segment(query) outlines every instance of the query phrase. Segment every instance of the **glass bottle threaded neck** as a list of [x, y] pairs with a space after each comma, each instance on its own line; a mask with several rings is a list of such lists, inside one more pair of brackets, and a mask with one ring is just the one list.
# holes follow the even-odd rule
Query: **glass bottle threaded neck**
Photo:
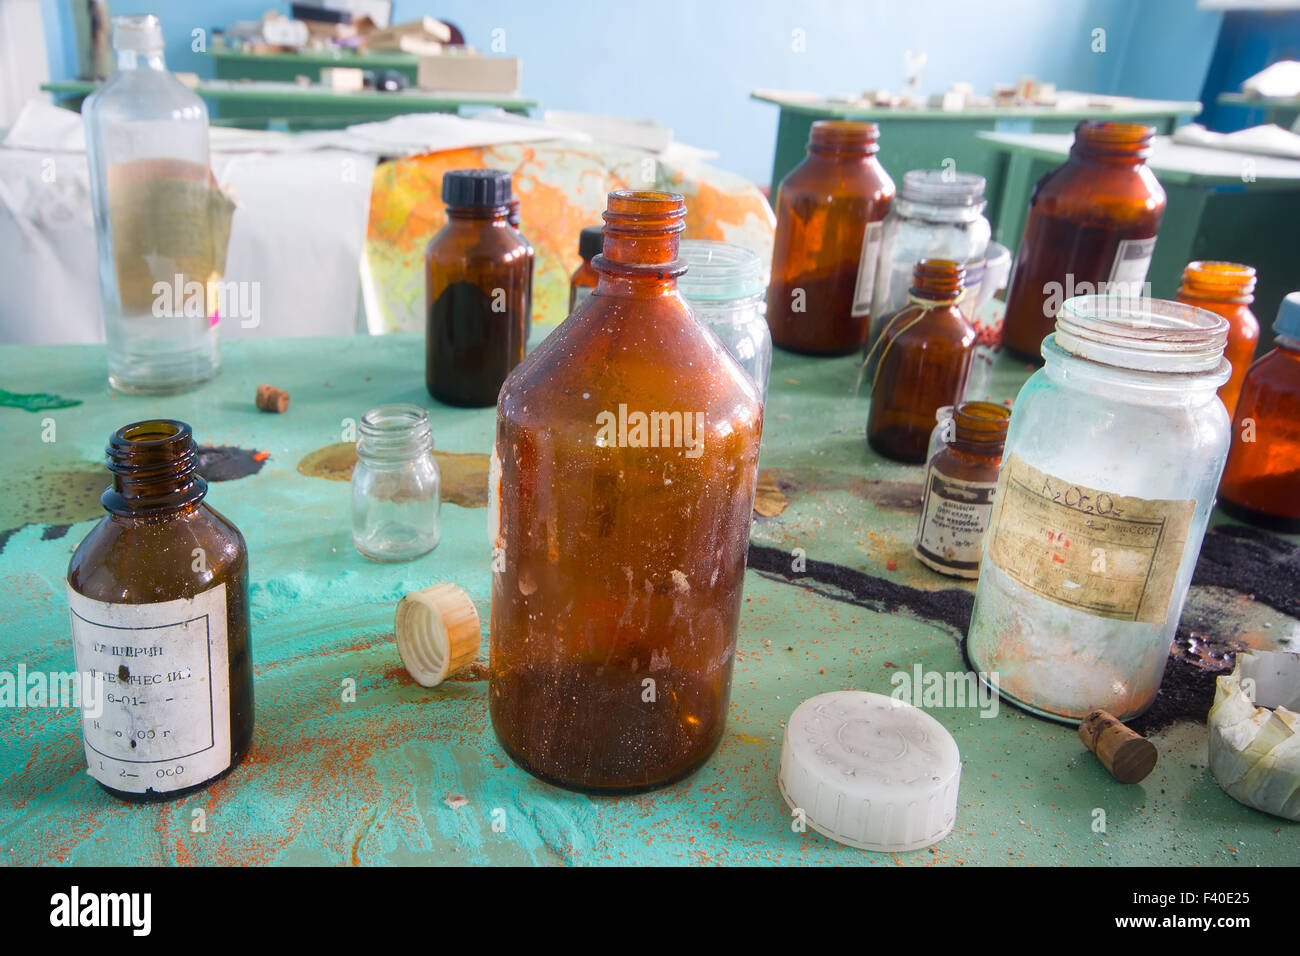
[[686, 265], [678, 256], [680, 235], [685, 229], [686, 204], [681, 194], [655, 191], [619, 190], [609, 193], [605, 218], [603, 252], [592, 259], [593, 268], [605, 273], [629, 276], [645, 275], [661, 279], [674, 278], [686, 271]]
[[433, 446], [427, 411], [419, 406], [408, 403], [395, 403], [376, 407], [364, 414], [358, 428], [359, 439], [357, 445], [358, 457], [372, 463], [401, 463], [413, 460], [430, 452]]
[[1256, 284], [1256, 270], [1251, 266], [1229, 262], [1207, 261], [1193, 261], [1185, 269], [1178, 295], [1184, 297], [1222, 303], [1249, 304], [1254, 300], [1253, 294]]
[[934, 304], [955, 303], [963, 293], [966, 270], [962, 264], [950, 260], [932, 259], [925, 259], [916, 263], [913, 270], [913, 280], [909, 292], [910, 300], [921, 305]]
[[113, 433], [106, 449], [108, 468], [113, 476], [113, 486], [103, 493], [100, 501], [109, 512], [120, 514], [172, 510], [202, 499], [208, 484], [197, 474], [198, 452], [189, 424], [175, 420], [157, 419], [143, 421], [124, 426]]
[[809, 153], [845, 153], [865, 156], [875, 154], [878, 150], [879, 127], [874, 123], [842, 120], [823, 120], [814, 122], [811, 128], [808, 149]]
[[1000, 455], [1005, 443], [1011, 412], [1006, 406], [982, 401], [964, 402], [953, 412], [953, 445], [961, 451], [987, 456]]
[[1088, 120], [1082, 122], [1076, 127], [1074, 140], [1071, 150], [1071, 155], [1093, 160], [1116, 160], [1126, 162], [1142, 162], [1149, 154], [1155, 128], [1147, 125]]
[[1046, 359], [1051, 349], [1103, 365], [1142, 372], [1215, 374], [1228, 365], [1223, 355], [1230, 323], [1219, 315], [1187, 304], [1162, 300], [1116, 296], [1090, 295], [1071, 298], [1062, 303], [1056, 318], [1055, 332], [1044, 340], [1043, 353]]

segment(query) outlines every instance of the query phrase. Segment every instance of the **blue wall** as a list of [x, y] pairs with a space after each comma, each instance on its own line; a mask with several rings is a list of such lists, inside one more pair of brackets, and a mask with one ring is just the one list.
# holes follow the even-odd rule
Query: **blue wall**
[[[749, 92], [758, 87], [800, 89], [831, 93], [903, 86], [905, 50], [925, 51], [930, 59], [922, 75], [922, 88], [932, 93], [963, 79], [982, 92], [1027, 73], [1064, 89], [1185, 99], [1198, 98], [1216, 41], [1221, 13], [1197, 10], [1195, 0], [835, 0], [662, 0], [656, 3], [499, 0], [395, 0], [397, 20], [430, 14], [455, 22], [478, 49], [488, 52], [494, 28], [504, 29], [506, 52], [523, 58], [523, 92], [552, 108], [614, 113], [657, 120], [673, 127], [681, 141], [721, 152], [718, 164], [764, 183], [769, 175], [775, 138], [776, 108], [749, 100]], [[109, 0], [116, 12], [149, 7], [163, 19], [170, 67], [210, 75], [208, 63], [190, 50], [189, 31], [258, 17], [273, 4], [267, 0]], [[61, 13], [51, 25], [51, 70], [57, 76], [74, 73], [71, 29], [65, 2], [45, 1]], [[1106, 52], [1093, 53], [1093, 30], [1106, 30]], [[794, 50], [794, 30], [804, 30], [806, 53]]]

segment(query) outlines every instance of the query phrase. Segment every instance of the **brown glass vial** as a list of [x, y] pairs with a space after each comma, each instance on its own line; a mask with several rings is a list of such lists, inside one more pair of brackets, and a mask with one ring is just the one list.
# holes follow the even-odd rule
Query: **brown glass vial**
[[721, 343], [696, 320], [675, 285], [685, 269], [677, 250], [686, 210], [680, 194], [620, 189], [608, 196], [603, 252], [592, 261], [600, 277], [595, 293], [540, 344], [510, 376], [501, 392], [489, 484], [491, 537], [495, 550], [490, 629], [490, 713], [496, 735], [512, 760], [543, 780], [587, 792], [631, 792], [669, 784], [700, 767], [720, 741], [727, 713], [762, 427], [762, 401], [752, 381]]
[[171, 420], [148, 420], [125, 426], [112, 434], [106, 451], [113, 484], [101, 497], [108, 514], [77, 547], [68, 569], [67, 582], [76, 665], [83, 682], [89, 673], [100, 691], [102, 712], [82, 714], [88, 772], [112, 795], [132, 802], [170, 799], [199, 789], [241, 763], [249, 748], [255, 723], [248, 590], [248, 559], [244, 539], [237, 528], [203, 501], [208, 485], [196, 472], [197, 450], [189, 424]]
[[1275, 347], [1251, 366], [1244, 381], [1233, 422], [1232, 442], [1218, 492], [1218, 504], [1229, 515], [1269, 529], [1291, 533], [1300, 532], [1300, 292], [1293, 292], [1284, 298], [1274, 325]]
[[876, 158], [878, 127], [871, 122], [819, 121], [812, 125], [807, 157], [781, 181], [776, 200], [777, 224], [766, 315], [775, 345], [788, 351], [814, 355], [843, 355], [863, 348], [870, 325], [870, 307], [883, 224], [895, 194], [894, 183]]
[[1229, 415], [1233, 417], [1245, 377], [1252, 363], [1259, 340], [1260, 325], [1250, 308], [1256, 283], [1256, 270], [1251, 266], [1229, 262], [1195, 261], [1187, 265], [1176, 297], [1178, 301], [1211, 311], [1227, 319], [1230, 326], [1224, 354], [1232, 366], [1232, 376], [1217, 392]]
[[1042, 178], [1034, 190], [1008, 294], [1002, 334], [1003, 346], [1021, 357], [1041, 364], [1041, 341], [1054, 330], [1057, 309], [1063, 301], [1076, 295], [1112, 293], [1139, 295], [1145, 281], [1166, 201], [1165, 192], [1145, 162], [1155, 129], [1144, 125], [1084, 120], [1077, 128], [1068, 161]]
[[494, 406], [502, 382], [525, 355], [532, 270], [528, 244], [508, 222], [512, 181], [505, 171], [476, 169], [447, 172], [442, 181], [442, 197], [448, 208], [448, 221], [431, 240], [426, 251], [426, 385], [431, 396], [445, 404], [464, 407]]
[[942, 447], [929, 461], [914, 553], [923, 564], [942, 574], [969, 579], [978, 578], [984, 540], [989, 527], [1011, 410], [1002, 405], [978, 401], [961, 403], [944, 426], [949, 432]]
[[521, 229], [522, 216], [521, 211], [521, 200], [517, 197], [513, 197], [508, 206], [507, 221], [519, 236], [526, 246], [527, 270], [528, 271], [526, 301], [524, 312], [525, 326], [524, 336], [526, 345], [528, 339], [531, 335], [532, 318], [533, 287], [536, 256], [536, 249], [523, 233]]
[[598, 281], [598, 274], [592, 264], [593, 258], [601, 253], [604, 239], [603, 226], [590, 226], [582, 228], [579, 239], [579, 251], [582, 261], [571, 276], [570, 287], [569, 310], [571, 314], [594, 290]]
[[964, 393], [977, 334], [957, 305], [963, 293], [965, 272], [963, 265], [947, 260], [923, 260], [915, 266], [908, 305], [888, 320], [877, 344], [879, 352], [872, 389], [867, 431], [868, 444], [877, 452], [896, 461], [924, 463], [938, 408], [959, 403]]

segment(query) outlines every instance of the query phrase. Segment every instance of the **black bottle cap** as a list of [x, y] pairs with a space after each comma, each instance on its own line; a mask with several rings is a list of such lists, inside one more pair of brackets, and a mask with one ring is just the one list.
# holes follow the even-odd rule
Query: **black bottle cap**
[[442, 183], [442, 200], [450, 207], [495, 207], [508, 205], [512, 197], [511, 180], [510, 174], [504, 171], [489, 169], [451, 170], [444, 175]]
[[581, 230], [578, 248], [582, 259], [589, 261], [595, 256], [601, 253], [603, 249], [603, 226], [588, 226]]

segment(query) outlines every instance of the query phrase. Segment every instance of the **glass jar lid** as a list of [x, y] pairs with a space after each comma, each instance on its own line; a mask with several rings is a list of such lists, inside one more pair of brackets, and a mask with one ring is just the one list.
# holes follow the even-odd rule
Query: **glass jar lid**
[[898, 196], [903, 199], [915, 202], [945, 206], [983, 206], [986, 179], [978, 174], [937, 169], [922, 169], [905, 172]]
[[678, 289], [687, 299], [722, 301], [746, 298], [763, 293], [766, 286], [763, 261], [755, 252], [739, 244], [705, 240], [681, 240], [679, 247], [679, 258], [687, 264], [687, 272], [678, 278]]
[[1186, 304], [1164, 300], [1113, 295], [1087, 295], [1067, 299], [1059, 309], [1053, 338], [1057, 347], [1070, 354], [1109, 366], [1147, 372], [1180, 373], [1214, 372], [1226, 362], [1223, 355], [1229, 329], [1229, 322], [1221, 316]]

